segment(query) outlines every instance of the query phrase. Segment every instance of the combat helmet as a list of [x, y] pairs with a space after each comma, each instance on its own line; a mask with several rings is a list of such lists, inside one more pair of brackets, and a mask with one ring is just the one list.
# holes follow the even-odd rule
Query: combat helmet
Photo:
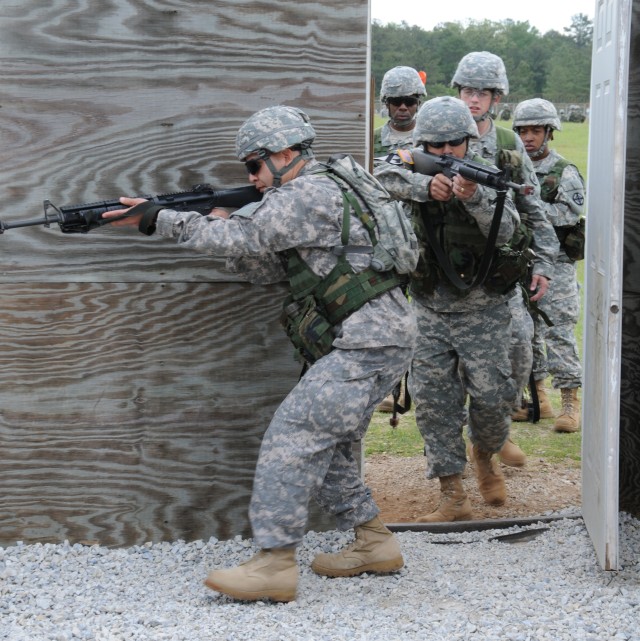
[[561, 131], [561, 126], [560, 119], [554, 105], [550, 102], [544, 99], [538, 98], [533, 98], [521, 102], [515, 107], [512, 127], [517, 133], [520, 127], [533, 126], [545, 126], [545, 135], [542, 143], [539, 148], [534, 151], [527, 151], [528, 156], [533, 160], [537, 160], [546, 157], [549, 139], [553, 139], [553, 130]]
[[257, 153], [262, 158], [267, 158], [270, 154], [279, 152], [295, 146], [299, 146], [305, 157], [312, 157], [310, 149], [316, 135], [315, 131], [310, 123], [309, 116], [299, 108], [289, 106], [279, 105], [260, 110], [247, 119], [240, 128], [236, 136], [235, 149], [238, 159], [244, 161], [251, 153]]
[[406, 66], [396, 66], [385, 73], [382, 81], [380, 94], [381, 102], [386, 103], [387, 99], [395, 97], [415, 96], [419, 99], [426, 97], [427, 93], [424, 84], [420, 75], [414, 68]]
[[425, 102], [417, 115], [413, 136], [414, 145], [419, 146], [425, 143], [436, 142], [445, 142], [464, 137], [478, 138], [479, 134], [477, 126], [467, 106], [461, 99], [449, 96], [444, 96], [431, 99]]
[[550, 101], [540, 98], [534, 98], [520, 102], [515, 108], [513, 116], [513, 128], [516, 132], [519, 127], [530, 126], [547, 126], [555, 130], [561, 131], [561, 125], [559, 117], [555, 107]]
[[[235, 150], [239, 160], [244, 161], [250, 154], [255, 153], [263, 160], [273, 176], [273, 187], [280, 187], [282, 183], [282, 177], [296, 165], [306, 159], [314, 157], [311, 146], [315, 138], [315, 132], [306, 113], [295, 107], [279, 105], [266, 108], [253, 114], [240, 128], [236, 136]], [[270, 155], [291, 148], [299, 149], [300, 153], [290, 163], [277, 170]]]
[[451, 82], [451, 86], [459, 88], [464, 87], [471, 87], [481, 89], [491, 89], [505, 96], [509, 94], [509, 85], [505, 66], [501, 57], [486, 51], [468, 53], [461, 59]]

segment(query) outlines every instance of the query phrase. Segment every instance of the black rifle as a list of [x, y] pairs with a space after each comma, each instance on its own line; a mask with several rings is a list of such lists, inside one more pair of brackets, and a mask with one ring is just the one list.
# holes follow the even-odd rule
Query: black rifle
[[[0, 234], [6, 230], [19, 227], [43, 225], [47, 227], [56, 222], [63, 233], [86, 233], [91, 230], [127, 216], [107, 219], [102, 218], [102, 214], [108, 211], [126, 208], [118, 199], [113, 200], [58, 207], [54, 205], [48, 200], [44, 201], [44, 217], [8, 222], [0, 221]], [[260, 201], [263, 195], [252, 185], [242, 187], [219, 190], [215, 190], [209, 185], [203, 184], [194, 186], [191, 191], [178, 192], [154, 196], [140, 196], [158, 206], [179, 211], [196, 211], [206, 216], [213, 207], [238, 208], [250, 203]]]
[[414, 161], [415, 172], [432, 176], [438, 173], [442, 173], [449, 178], [453, 178], [457, 173], [466, 179], [499, 191], [505, 191], [510, 188], [521, 194], [533, 194], [533, 186], [521, 184], [510, 181], [507, 173], [491, 166], [464, 159], [460, 159], [447, 154], [437, 155], [422, 151], [418, 149], [413, 149], [412, 153]]

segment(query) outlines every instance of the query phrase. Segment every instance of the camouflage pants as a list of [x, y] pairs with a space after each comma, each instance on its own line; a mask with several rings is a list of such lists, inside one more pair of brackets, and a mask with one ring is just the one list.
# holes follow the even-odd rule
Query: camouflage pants
[[426, 444], [427, 477], [432, 478], [461, 473], [466, 465], [466, 454], [462, 428], [467, 418], [466, 398], [469, 397], [468, 414], [469, 433], [471, 440], [485, 450], [495, 452], [501, 448], [508, 436], [511, 412], [515, 396], [515, 388], [508, 356], [511, 332], [511, 314], [507, 303], [472, 312], [462, 313], [437, 313], [415, 302], [418, 325], [418, 342], [410, 370], [409, 387], [416, 409], [416, 422]]
[[512, 376], [516, 385], [517, 395], [515, 400], [514, 409], [519, 408], [522, 391], [528, 383], [531, 374], [533, 362], [533, 354], [532, 343], [534, 335], [534, 322], [525, 304], [522, 290], [517, 286], [516, 293], [509, 301], [509, 306], [512, 318], [512, 332], [509, 350], [509, 357], [512, 369]]
[[539, 302], [539, 306], [549, 317], [554, 324], [553, 327], [547, 327], [540, 317], [536, 318], [533, 345], [534, 364], [533, 369], [535, 380], [543, 380], [551, 373], [554, 388], [573, 388], [581, 386], [582, 370], [575, 333], [580, 311], [580, 298], [575, 263], [558, 262], [555, 266], [554, 276], [547, 293]]
[[404, 346], [347, 350], [335, 349], [314, 364], [278, 408], [263, 438], [257, 464], [249, 513], [255, 541], [262, 548], [295, 546], [302, 540], [307, 522], [309, 501], [313, 496], [323, 509], [336, 516], [338, 529], [346, 530], [374, 518], [379, 512], [369, 489], [363, 483], [358, 465], [352, 454], [352, 442], [364, 437], [375, 408], [408, 369], [412, 350]]

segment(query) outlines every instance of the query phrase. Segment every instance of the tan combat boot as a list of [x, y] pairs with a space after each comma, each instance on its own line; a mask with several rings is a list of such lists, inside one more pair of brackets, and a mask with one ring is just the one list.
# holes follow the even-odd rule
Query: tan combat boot
[[505, 465], [512, 467], [521, 467], [525, 466], [527, 460], [526, 455], [509, 437], [498, 454], [500, 461]]
[[294, 548], [263, 549], [249, 560], [232, 569], [216, 570], [211, 571], [204, 582], [207, 587], [237, 599], [251, 601], [265, 598], [275, 601], [287, 602], [295, 599], [298, 580], [298, 569], [296, 561]]
[[320, 575], [332, 577], [352, 577], [366, 572], [379, 573], [389, 573], [403, 568], [404, 562], [399, 545], [392, 532], [385, 527], [378, 516], [373, 519], [355, 527], [356, 540], [349, 546], [337, 553], [332, 554], [326, 553], [318, 554], [312, 563], [312, 570]]
[[[541, 419], [555, 418], [555, 414], [546, 392], [544, 385], [544, 380], [538, 380], [535, 384], [537, 393]], [[511, 416], [512, 420], [518, 422], [529, 422], [529, 408], [528, 407], [521, 407], [513, 412]]]
[[394, 400], [392, 395], [390, 394], [380, 403], [376, 409], [380, 412], [389, 413], [393, 413], [394, 404]]
[[552, 406], [546, 393], [546, 390], [544, 386], [544, 380], [539, 380], [535, 383], [540, 409], [540, 418], [543, 419], [555, 418], [555, 414]]
[[462, 483], [462, 474], [457, 474], [439, 478], [441, 489], [441, 495], [439, 504], [434, 512], [418, 518], [417, 522], [423, 523], [438, 522], [448, 522], [464, 520], [469, 520], [472, 516], [472, 510], [470, 502], [464, 490]]
[[561, 388], [561, 395], [562, 409], [560, 414], [557, 418], [554, 425], [553, 430], [557, 432], [567, 432], [569, 433], [578, 431], [580, 427], [580, 414], [581, 408], [578, 396], [578, 388]]
[[493, 453], [481, 450], [477, 445], [473, 445], [473, 458], [476, 476], [478, 481], [479, 490], [486, 503], [498, 506], [504, 504], [507, 496], [504, 477], [497, 463], [493, 458]]

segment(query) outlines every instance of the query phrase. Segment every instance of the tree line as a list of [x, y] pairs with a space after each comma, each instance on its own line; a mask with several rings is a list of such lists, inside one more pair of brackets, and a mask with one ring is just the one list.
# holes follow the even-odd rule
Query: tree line
[[543, 97], [555, 103], [589, 103], [593, 22], [584, 14], [573, 15], [571, 25], [562, 29], [563, 33], [553, 30], [543, 34], [527, 21], [517, 22], [509, 19], [502, 21], [471, 21], [466, 26], [458, 22], [442, 23], [429, 32], [406, 23], [382, 25], [378, 20], [372, 23], [372, 70], [377, 94], [385, 71], [397, 65], [407, 65], [426, 72], [428, 97], [455, 94], [450, 85], [459, 60], [470, 51], [489, 51], [500, 56], [505, 64], [510, 85], [509, 102], [516, 102], [533, 97]]

